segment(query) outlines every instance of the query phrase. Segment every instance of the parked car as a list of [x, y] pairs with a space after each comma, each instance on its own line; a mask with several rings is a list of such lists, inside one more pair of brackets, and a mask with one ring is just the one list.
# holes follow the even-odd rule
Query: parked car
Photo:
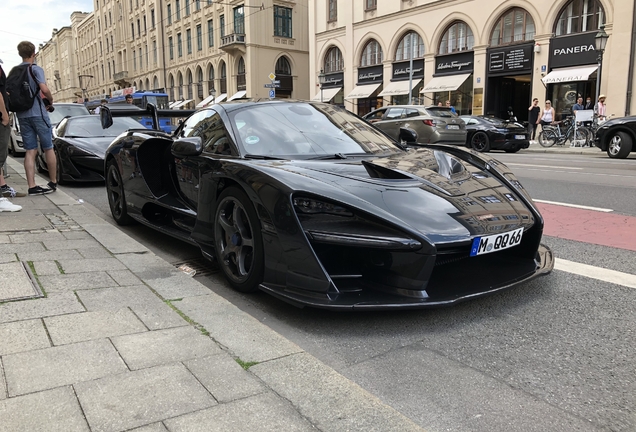
[[382, 107], [367, 114], [363, 118], [397, 141], [401, 127], [409, 128], [415, 131], [418, 137], [417, 144], [439, 143], [456, 144], [464, 144], [466, 140], [466, 130], [464, 121], [448, 108], [435, 106], [426, 107], [414, 105]]
[[[158, 129], [129, 131], [119, 136], [107, 149], [105, 163], [107, 196], [113, 220], [122, 225], [135, 221], [199, 247], [206, 258], [215, 259], [232, 288], [245, 293], [260, 289], [295, 305], [335, 309], [393, 309], [445, 305], [506, 289], [551, 271], [554, 257], [548, 248], [540, 244], [544, 221], [528, 194], [505, 164], [462, 148], [433, 144], [408, 151], [381, 132], [342, 108], [328, 104], [286, 100], [253, 100], [217, 105], [193, 111], [172, 136]], [[124, 113], [103, 109], [100, 115], [104, 128]], [[152, 113], [152, 105], [147, 113], [155, 119], [164, 112]]]
[[16, 156], [20, 155], [24, 155], [26, 151], [24, 147], [20, 129], [20, 125], [19, 120], [14, 113], [10, 113], [10, 128], [11, 126], [10, 140], [8, 144], [8, 150], [9, 154]]
[[54, 103], [53, 106], [56, 109], [52, 112], [49, 112], [49, 117], [51, 121], [51, 126], [54, 127], [65, 117], [72, 117], [86, 115], [90, 114], [86, 107], [82, 104], [74, 103]]
[[[116, 118], [112, 127], [108, 129], [102, 129], [99, 116], [89, 115], [63, 118], [53, 131], [53, 143], [57, 161], [57, 183], [62, 184], [69, 182], [91, 182], [104, 180], [104, 158], [107, 147], [120, 133], [130, 129], [140, 129], [144, 127], [132, 118]], [[36, 166], [39, 172], [47, 172], [48, 168], [44, 156], [39, 154], [36, 158]]]
[[520, 123], [503, 120], [499, 118], [486, 116], [460, 116], [466, 124], [467, 133], [466, 142], [466, 146], [481, 152], [487, 152], [491, 150], [504, 150], [509, 153], [514, 153], [529, 147], [529, 137], [527, 129]]
[[603, 151], [606, 151], [609, 157], [623, 159], [627, 157], [632, 151], [636, 151], [634, 144], [636, 141], [636, 116], [632, 116], [612, 119], [611, 119], [600, 125], [596, 133], [595, 140], [595, 145]]

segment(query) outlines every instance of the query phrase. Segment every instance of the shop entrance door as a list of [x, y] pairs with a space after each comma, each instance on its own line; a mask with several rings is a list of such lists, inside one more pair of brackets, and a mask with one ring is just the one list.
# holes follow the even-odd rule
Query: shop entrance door
[[531, 102], [531, 75], [521, 75], [513, 77], [490, 77], [488, 80], [486, 107], [485, 114], [508, 120], [508, 107], [512, 107], [513, 111], [519, 122], [524, 122], [528, 120], [528, 108]]

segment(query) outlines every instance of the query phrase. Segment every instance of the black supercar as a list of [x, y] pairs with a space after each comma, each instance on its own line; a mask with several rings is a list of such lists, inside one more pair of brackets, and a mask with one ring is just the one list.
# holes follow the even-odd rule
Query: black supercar
[[[487, 155], [452, 146], [432, 145], [409, 151], [363, 120], [341, 108], [327, 104], [285, 100], [250, 100], [217, 105], [194, 112], [146, 109], [157, 126], [158, 118], [189, 115], [172, 136], [158, 130], [133, 130], [119, 136], [107, 149], [105, 162], [107, 192], [112, 215], [120, 225], [136, 221], [197, 246], [206, 258], [216, 259], [231, 286], [242, 293], [260, 289], [295, 305], [335, 309], [393, 309], [445, 305], [509, 288], [551, 271], [554, 263], [552, 252], [541, 243], [543, 219], [530, 197], [507, 167]], [[108, 128], [113, 116], [135, 115], [134, 111], [104, 109], [101, 114], [102, 125]], [[414, 140], [416, 135], [404, 128], [402, 136]]]

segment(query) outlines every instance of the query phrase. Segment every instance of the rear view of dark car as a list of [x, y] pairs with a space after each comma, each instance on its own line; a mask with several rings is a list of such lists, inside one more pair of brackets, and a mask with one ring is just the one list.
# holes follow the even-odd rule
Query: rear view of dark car
[[467, 131], [466, 146], [480, 152], [487, 152], [491, 150], [503, 150], [509, 153], [514, 153], [518, 151], [529, 147], [529, 138], [527, 130], [524, 126], [516, 122], [510, 122], [495, 117], [477, 116], [461, 116], [465, 123]]
[[464, 121], [450, 110], [450, 108], [433, 106], [427, 107], [414, 105], [410, 106], [391, 106], [378, 109], [362, 117], [397, 141], [401, 127], [413, 129], [417, 134], [417, 144], [439, 143], [458, 144], [463, 145], [466, 141], [466, 130]]

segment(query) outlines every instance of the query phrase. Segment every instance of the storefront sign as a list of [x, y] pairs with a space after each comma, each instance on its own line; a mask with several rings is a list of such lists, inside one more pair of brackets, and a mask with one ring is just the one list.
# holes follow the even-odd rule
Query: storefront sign
[[338, 72], [336, 73], [326, 74], [325, 77], [325, 82], [322, 87], [324, 89], [328, 88], [341, 87], [343, 86], [344, 77], [344, 73], [342, 72]]
[[473, 72], [474, 64], [474, 58], [473, 51], [465, 52], [440, 56], [435, 57], [435, 75], [440, 75], [461, 74]]
[[[392, 64], [392, 81], [409, 80], [409, 71], [410, 61], [403, 61], [401, 62], [397, 62]], [[423, 78], [424, 74], [424, 62], [423, 58], [418, 60], [413, 60], [413, 78]]]
[[550, 40], [550, 50], [549, 61], [550, 69], [582, 65], [595, 64], [597, 61], [597, 53], [595, 50], [595, 36], [597, 31], [566, 36], [555, 37]]
[[525, 45], [492, 49], [488, 51], [488, 69], [489, 75], [495, 75], [499, 73], [503, 73], [508, 74], [516, 72], [530, 73], [532, 68], [533, 44], [527, 44]]
[[360, 84], [366, 83], [381, 82], [383, 81], [383, 65], [375, 66], [361, 68], [358, 69], [358, 79], [357, 83]]

